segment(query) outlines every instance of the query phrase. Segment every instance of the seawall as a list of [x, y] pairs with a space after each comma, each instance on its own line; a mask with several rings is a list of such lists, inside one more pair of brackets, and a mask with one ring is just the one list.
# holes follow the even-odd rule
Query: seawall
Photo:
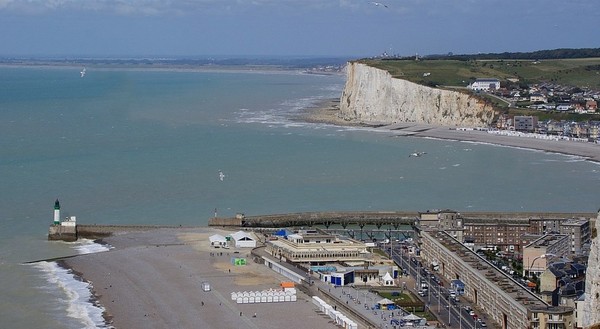
[[444, 126], [465, 126], [472, 127], [489, 125], [497, 114], [492, 104], [467, 92], [427, 87], [401, 79], [393, 78], [389, 72], [356, 62], [347, 64], [347, 80], [340, 101], [340, 115], [345, 120], [373, 124], [390, 124], [408, 122]]

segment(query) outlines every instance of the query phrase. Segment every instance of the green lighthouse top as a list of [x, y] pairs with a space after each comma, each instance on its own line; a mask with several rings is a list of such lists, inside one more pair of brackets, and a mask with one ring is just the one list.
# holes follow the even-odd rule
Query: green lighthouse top
[[55, 210], [60, 210], [60, 204], [58, 199], [56, 199], [54, 207]]

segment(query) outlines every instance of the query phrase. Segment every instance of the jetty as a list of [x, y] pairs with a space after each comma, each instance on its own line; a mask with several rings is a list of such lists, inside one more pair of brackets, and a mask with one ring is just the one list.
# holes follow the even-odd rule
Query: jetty
[[[208, 220], [208, 226], [235, 229], [239, 228], [256, 229], [269, 229], [289, 227], [316, 227], [327, 230], [348, 231], [353, 236], [355, 230], [360, 229], [361, 238], [363, 233], [379, 234], [385, 230], [389, 233], [382, 233], [390, 239], [392, 230], [396, 234], [408, 234], [419, 230], [420, 223], [422, 216], [426, 214], [431, 215], [437, 214], [438, 210], [428, 210], [423, 212], [413, 211], [346, 211], [304, 212], [247, 216], [243, 214], [238, 214], [233, 217], [213, 217]], [[54, 210], [54, 222], [49, 226], [48, 239], [52, 240], [75, 241], [79, 238], [98, 239], [120, 232], [140, 231], [169, 228], [182, 228], [182, 225], [79, 225], [74, 215], [61, 220], [60, 215], [60, 202], [56, 200]], [[587, 218], [593, 221], [597, 214], [593, 213], [574, 212], [570, 213], [548, 212], [455, 212], [451, 210], [443, 210], [456, 213], [465, 222], [477, 222], [492, 224], [516, 224], [524, 221]]]

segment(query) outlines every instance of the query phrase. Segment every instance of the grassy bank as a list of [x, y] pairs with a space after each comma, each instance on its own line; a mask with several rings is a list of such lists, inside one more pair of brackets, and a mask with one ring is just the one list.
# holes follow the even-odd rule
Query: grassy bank
[[558, 59], [537, 61], [527, 60], [437, 60], [360, 60], [366, 64], [388, 71], [392, 76], [425, 85], [433, 86], [437, 85], [466, 86], [476, 78], [491, 77], [502, 80], [517, 79], [522, 83], [528, 83], [551, 82], [563, 85], [600, 89], [600, 58], [586, 58], [584, 59]]

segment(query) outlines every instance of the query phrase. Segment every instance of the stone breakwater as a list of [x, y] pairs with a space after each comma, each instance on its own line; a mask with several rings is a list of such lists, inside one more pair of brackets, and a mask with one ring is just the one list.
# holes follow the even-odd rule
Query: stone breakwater
[[446, 126], [486, 126], [490, 124], [496, 114], [494, 107], [484, 100], [466, 92], [454, 91], [427, 87], [401, 79], [393, 78], [389, 72], [360, 63], [353, 62], [347, 65], [347, 78], [340, 102], [340, 116], [347, 121], [354, 121], [377, 124], [389, 124], [407, 122]]

